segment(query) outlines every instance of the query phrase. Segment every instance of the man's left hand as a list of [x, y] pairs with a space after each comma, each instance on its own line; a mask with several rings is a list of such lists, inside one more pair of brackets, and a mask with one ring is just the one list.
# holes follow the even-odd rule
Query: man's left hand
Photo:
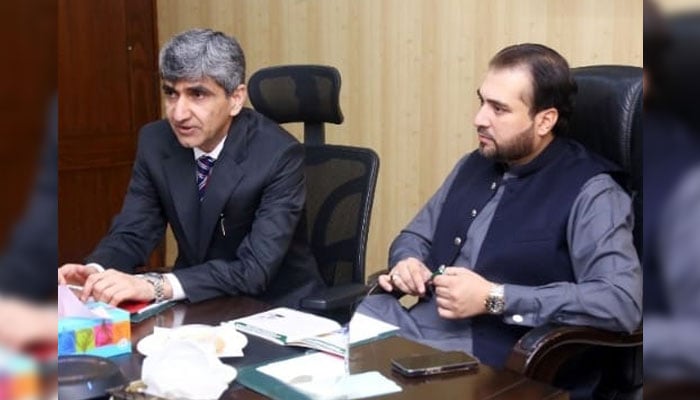
[[90, 275], [85, 282], [81, 296], [81, 300], [86, 301], [91, 295], [96, 300], [105, 302], [115, 306], [122, 302], [127, 300], [138, 301], [152, 301], [155, 297], [155, 291], [153, 285], [143, 279], [136, 276], [112, 269], [109, 269], [103, 272]]
[[491, 288], [494, 284], [485, 279], [481, 276], [467, 268], [459, 267], [448, 267], [443, 274], [435, 277], [433, 281], [435, 288], [436, 299], [438, 308], [438, 314], [442, 317], [448, 319], [456, 319], [469, 317], [486, 313], [485, 305], [485, 301]]

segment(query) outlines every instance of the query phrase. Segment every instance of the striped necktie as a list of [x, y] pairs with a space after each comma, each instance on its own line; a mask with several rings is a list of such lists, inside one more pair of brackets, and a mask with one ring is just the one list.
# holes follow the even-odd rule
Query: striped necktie
[[212, 157], [204, 155], [197, 159], [197, 183], [200, 203], [203, 200], [205, 192], [209, 177], [215, 161]]

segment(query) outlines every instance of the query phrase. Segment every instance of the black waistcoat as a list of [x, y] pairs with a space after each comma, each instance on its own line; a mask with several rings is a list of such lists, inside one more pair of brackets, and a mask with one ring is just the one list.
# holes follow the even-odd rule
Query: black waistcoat
[[[464, 163], [449, 191], [439, 217], [428, 262], [432, 268], [442, 265], [452, 265], [460, 251], [471, 223], [501, 185], [505, 185], [504, 192], [498, 205], [479, 253], [475, 271], [489, 280], [498, 283], [537, 286], [553, 282], [574, 281], [566, 233], [570, 210], [584, 183], [594, 176], [603, 172], [617, 173], [616, 166], [589, 152], [576, 141], [556, 137], [545, 150], [528, 164], [510, 169], [515, 178], [502, 181], [504, 166], [475, 152]], [[504, 323], [501, 316], [483, 315], [472, 319], [474, 353], [485, 363], [496, 366], [502, 366], [513, 345], [529, 328]]]

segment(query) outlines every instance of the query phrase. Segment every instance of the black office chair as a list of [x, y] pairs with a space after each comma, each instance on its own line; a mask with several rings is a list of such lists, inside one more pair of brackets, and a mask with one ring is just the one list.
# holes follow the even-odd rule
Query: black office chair
[[[588, 148], [619, 165], [625, 172], [623, 185], [633, 198], [636, 222], [635, 231], [635, 246], [641, 254], [642, 201], [641, 196], [642, 175], [641, 128], [642, 96], [642, 72], [640, 68], [624, 66], [593, 66], [572, 69], [572, 73], [579, 87], [568, 136], [578, 140]], [[604, 366], [601, 383], [596, 387], [595, 395], [601, 398], [640, 398], [642, 382], [642, 328], [632, 334], [612, 332], [587, 327], [552, 325], [539, 326], [531, 330], [516, 343], [506, 363], [506, 368], [540, 381], [556, 385], [563, 377], [570, 384], [571, 373], [575, 375], [581, 361], [589, 362], [593, 357]], [[373, 275], [371, 279], [376, 279], [383, 271]]]
[[[578, 86], [573, 115], [570, 122], [568, 135], [621, 167], [627, 173], [623, 184], [633, 199], [635, 219], [635, 246], [641, 256], [642, 210], [642, 154], [641, 150], [642, 70], [637, 67], [609, 65], [574, 68], [572, 72]], [[630, 335], [583, 327], [547, 325], [533, 329], [516, 344], [505, 367], [540, 381], [555, 383], [558, 375], [565, 368], [576, 370], [576, 365], [571, 366], [572, 359], [592, 354], [601, 359], [604, 366], [602, 380], [596, 389], [596, 395], [602, 398], [641, 398], [642, 374], [642, 328]]]
[[373, 150], [366, 148], [325, 144], [324, 123], [342, 124], [343, 116], [339, 106], [340, 74], [335, 67], [315, 65], [288, 65], [264, 68], [251, 75], [248, 86], [250, 100], [255, 109], [279, 123], [304, 122], [305, 166], [307, 191], [306, 216], [311, 247], [328, 289], [301, 300], [302, 308], [330, 316], [342, 322], [349, 320], [355, 304], [367, 290], [365, 283], [365, 258], [371, 211], [378, 174], [379, 158]]

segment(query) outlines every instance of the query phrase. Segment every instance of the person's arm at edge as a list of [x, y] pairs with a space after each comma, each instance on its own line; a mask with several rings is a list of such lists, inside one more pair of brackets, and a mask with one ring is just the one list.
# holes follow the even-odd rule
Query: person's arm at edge
[[700, 168], [695, 168], [683, 180], [681, 185], [662, 212], [659, 239], [659, 245], [661, 265], [660, 270], [668, 298], [670, 313], [666, 315], [653, 314], [644, 316], [644, 342], [643, 353], [645, 378], [666, 379], [695, 379], [700, 372], [700, 341], [696, 335], [700, 330], [700, 293], [697, 289], [700, 284], [700, 211]]

